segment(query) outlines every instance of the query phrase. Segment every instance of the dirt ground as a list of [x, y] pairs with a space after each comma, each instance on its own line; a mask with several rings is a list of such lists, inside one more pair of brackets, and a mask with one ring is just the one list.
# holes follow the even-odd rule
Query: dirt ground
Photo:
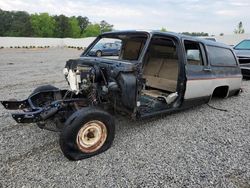
[[[250, 188], [250, 81], [243, 81], [243, 93], [239, 96], [226, 99], [212, 100], [211, 105], [228, 110], [227, 112], [219, 111], [204, 105], [174, 114], [136, 122], [120, 117], [116, 118], [116, 136], [112, 147], [104, 153], [88, 159], [76, 162], [70, 162], [63, 156], [58, 143], [58, 134], [40, 129], [33, 124], [17, 124], [10, 116], [9, 112], [0, 106], [0, 187], [113, 187], [235, 187]], [[5, 100], [13, 98], [24, 99], [38, 86], [46, 84], [51, 84], [61, 88], [68, 88], [62, 70], [67, 59], [79, 57], [81, 52], [73, 49], [56, 48], [52, 49], [27, 50], [21, 49], [0, 49], [0, 100]]]

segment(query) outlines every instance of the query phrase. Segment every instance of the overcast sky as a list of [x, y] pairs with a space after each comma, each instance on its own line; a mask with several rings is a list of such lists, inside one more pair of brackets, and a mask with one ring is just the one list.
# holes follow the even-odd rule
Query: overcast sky
[[168, 31], [182, 32], [187, 31], [202, 32], [207, 32], [210, 34], [220, 34], [218, 33], [232, 34], [234, 29], [239, 22], [242, 21], [246, 32], [250, 34], [250, 0], [143, 0], [121, 0], [123, 1], [115, 0], [0, 0], [0, 8], [4, 10], [23, 10], [32, 13], [47, 12], [52, 15], [57, 14], [64, 14], [68, 16], [78, 15], [87, 16], [91, 22], [100, 22], [102, 19], [114, 25], [116, 29], [120, 30], [125, 29], [159, 29], [162, 27], [166, 27]]

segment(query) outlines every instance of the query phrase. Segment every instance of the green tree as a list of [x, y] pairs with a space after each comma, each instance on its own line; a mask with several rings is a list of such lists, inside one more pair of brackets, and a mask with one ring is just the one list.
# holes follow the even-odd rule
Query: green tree
[[70, 37], [71, 29], [70, 23], [69, 22], [69, 18], [64, 15], [58, 15], [60, 16], [56, 16], [52, 17], [54, 18], [56, 22], [55, 37], [61, 38]]
[[101, 29], [99, 24], [89, 24], [83, 33], [84, 34], [81, 36], [85, 37], [94, 37], [99, 35], [100, 33], [101, 35]]
[[69, 20], [70, 27], [71, 31], [70, 33], [70, 37], [75, 38], [79, 38], [81, 35], [81, 31], [79, 25], [79, 23], [76, 17], [71, 17]]
[[30, 15], [26, 12], [22, 11], [18, 11], [16, 12], [12, 12], [12, 22], [8, 32], [8, 36], [13, 36], [20, 37], [18, 36], [27, 37], [32, 35], [32, 28], [30, 20]]
[[77, 18], [79, 26], [81, 31], [81, 36], [86, 28], [87, 28], [88, 24], [90, 24], [89, 19], [86, 17], [78, 16]]
[[167, 32], [167, 29], [164, 27], [162, 27], [160, 31], [165, 32]]
[[33, 35], [37, 37], [53, 37], [55, 28], [55, 20], [47, 13], [42, 13], [40, 14], [32, 14], [31, 17], [31, 23], [34, 34]]
[[101, 32], [106, 32], [114, 30], [113, 29], [113, 25], [112, 25], [108, 23], [104, 20], [103, 19], [100, 23], [100, 28]]
[[10, 12], [8, 11], [4, 11], [0, 9], [0, 36], [8, 36], [8, 33], [10, 29], [12, 21], [13, 20]]
[[79, 17], [71, 16], [73, 17], [68, 17], [64, 15], [54, 16], [49, 15], [48, 13], [32, 14], [31, 15], [26, 12], [22, 11], [5, 11], [0, 9], [0, 36], [13, 36], [22, 37], [26, 36], [43, 37], [57, 37], [61, 38], [70, 37], [76, 38], [81, 37], [87, 37], [96, 36], [104, 32], [112, 31], [114, 26], [103, 20], [98, 24], [96, 23], [91, 23], [87, 17], [77, 16]]
[[243, 23], [240, 21], [237, 27], [234, 31], [235, 34], [241, 34], [245, 33], [245, 31], [243, 27]]
[[0, 26], [1, 24], [0, 31], [0, 36], [17, 36], [15, 37], [22, 36], [30, 36], [32, 33], [31, 25], [29, 15], [27, 12], [21, 11], [14, 11], [8, 12], [10, 11], [4, 11], [0, 9]]

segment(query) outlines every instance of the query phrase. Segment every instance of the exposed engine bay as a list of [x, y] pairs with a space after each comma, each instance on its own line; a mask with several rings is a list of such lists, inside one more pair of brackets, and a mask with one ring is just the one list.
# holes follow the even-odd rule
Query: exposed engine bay
[[73, 92], [77, 95], [80, 94], [85, 96], [89, 99], [91, 103], [95, 105], [105, 103], [109, 103], [118, 107], [121, 105], [131, 110], [135, 107], [137, 91], [136, 92], [137, 79], [135, 74], [136, 70], [136, 66], [126, 63], [118, 62], [120, 63], [109, 62], [112, 60], [97, 60], [93, 61], [88, 58], [81, 58], [77, 60], [70, 60], [67, 62], [63, 72], [72, 92]]

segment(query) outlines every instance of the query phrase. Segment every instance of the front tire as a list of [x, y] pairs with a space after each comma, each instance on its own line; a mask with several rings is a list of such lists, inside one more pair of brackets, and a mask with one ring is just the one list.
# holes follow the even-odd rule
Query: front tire
[[114, 139], [115, 131], [115, 126], [113, 117], [108, 113], [98, 108], [91, 107], [87, 107], [77, 111], [68, 118], [62, 131], [60, 135], [60, 141], [59, 139], [61, 149], [64, 155], [70, 160], [79, 160], [83, 159], [88, 158], [101, 153], [105, 151], [110, 148]]

